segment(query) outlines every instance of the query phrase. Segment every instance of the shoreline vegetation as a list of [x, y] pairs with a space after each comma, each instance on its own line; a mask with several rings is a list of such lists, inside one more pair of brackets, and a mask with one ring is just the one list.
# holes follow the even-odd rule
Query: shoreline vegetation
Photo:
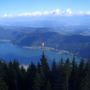
[[40, 61], [40, 62], [37, 63], [37, 65], [32, 62], [31, 65], [30, 63], [26, 69], [23, 65], [19, 66], [21, 65], [15, 60], [8, 63], [4, 62], [3, 63], [1, 59], [0, 62], [0, 90], [90, 90], [90, 60], [88, 60], [85, 62], [82, 58], [78, 64], [73, 56], [72, 62], [68, 57], [64, 62], [62, 58], [58, 64], [57, 64], [54, 59], [52, 62], [52, 64], [53, 65], [49, 66], [48, 61], [43, 51]]

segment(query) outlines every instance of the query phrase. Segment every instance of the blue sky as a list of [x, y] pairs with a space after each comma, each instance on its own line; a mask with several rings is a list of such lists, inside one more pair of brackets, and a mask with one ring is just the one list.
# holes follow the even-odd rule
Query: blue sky
[[45, 11], [50, 14], [49, 12], [54, 12], [58, 13], [57, 12], [61, 13], [65, 13], [65, 12], [70, 14], [73, 13], [75, 14], [80, 12], [81, 13], [86, 13], [90, 14], [90, 0], [0, 0], [0, 15], [2, 15], [6, 16], [11, 15], [11, 16], [15, 14], [17, 15], [15, 16], [19, 15], [19, 16], [24, 14], [25, 12], [25, 15], [31, 15], [31, 12], [35, 12], [33, 13], [39, 15], [37, 14], [38, 12], [41, 16], [42, 12], [43, 12]]

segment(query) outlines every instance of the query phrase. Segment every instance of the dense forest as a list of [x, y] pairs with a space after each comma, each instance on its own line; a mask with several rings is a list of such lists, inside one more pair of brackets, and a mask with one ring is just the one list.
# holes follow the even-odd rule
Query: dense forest
[[49, 66], [46, 58], [44, 53], [43, 53], [41, 58], [37, 65], [36, 65], [33, 63], [30, 64], [26, 70], [22, 65], [20, 68], [20, 64], [15, 60], [8, 63], [4, 62], [1, 59], [0, 64], [0, 90], [90, 90], [90, 61], [89, 59], [86, 63], [83, 59], [79, 61], [81, 62], [79, 63], [77, 63], [74, 58], [71, 60], [70, 61], [67, 57], [67, 61], [66, 59], [64, 62], [62, 58], [59, 63], [56, 63], [54, 59], [51, 66]]

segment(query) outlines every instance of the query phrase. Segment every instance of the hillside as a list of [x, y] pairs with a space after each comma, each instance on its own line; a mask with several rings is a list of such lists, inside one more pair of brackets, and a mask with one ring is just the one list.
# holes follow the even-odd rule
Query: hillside
[[[88, 58], [90, 55], [90, 38], [89, 31], [90, 31], [88, 27], [83, 26], [81, 27], [82, 26], [77, 27], [73, 26], [73, 27], [68, 26], [64, 26], [57, 28], [53, 28], [47, 27], [49, 28], [41, 27], [23, 27], [7, 26], [1, 26], [0, 29], [0, 40], [10, 40], [11, 42], [12, 43], [19, 46], [40, 46], [43, 41], [47, 47], [51, 47], [61, 50], [66, 50], [70, 51], [70, 52], [85, 58]], [[85, 33], [86, 31], [87, 33], [87, 34]]]
[[75, 35], [63, 35], [56, 32], [46, 31], [48, 32], [36, 32], [36, 31], [29, 34], [25, 34], [24, 36], [17, 39], [13, 41], [16, 45], [23, 46], [40, 46], [43, 41], [45, 44], [45, 46], [50, 47], [56, 48], [60, 50], [67, 50], [71, 52], [81, 56], [82, 57], [89, 57], [90, 53], [90, 36]]

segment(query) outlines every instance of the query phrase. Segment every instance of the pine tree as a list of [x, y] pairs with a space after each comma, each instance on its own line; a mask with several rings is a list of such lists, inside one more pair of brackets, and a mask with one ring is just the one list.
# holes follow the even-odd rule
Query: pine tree
[[52, 90], [51, 83], [48, 81], [47, 80], [46, 90]]
[[84, 73], [83, 77], [81, 81], [80, 88], [82, 90], [90, 90], [90, 62], [89, 60], [86, 64], [84, 71]]
[[43, 74], [46, 78], [48, 78], [49, 72], [49, 68], [46, 57], [45, 56], [44, 51], [41, 58], [41, 67]]
[[8, 88], [4, 80], [0, 78], [0, 90], [8, 90]]
[[55, 60], [53, 60], [52, 67], [52, 74], [55, 74], [56, 72], [56, 64]]
[[37, 72], [35, 77], [34, 80], [33, 86], [33, 90], [41, 90], [43, 83], [43, 78], [41, 74]]
[[8, 82], [9, 90], [13, 90], [11, 89], [15, 90], [18, 90], [19, 87], [18, 86], [19, 72], [19, 63], [16, 61], [12, 61], [14, 62], [10, 62], [8, 65], [8, 75], [7, 73], [8, 78]]
[[57, 89], [56, 88], [56, 84], [57, 74], [57, 69], [55, 60], [53, 60], [52, 67], [51, 71], [52, 69], [51, 74], [51, 82], [53, 90]]
[[49, 68], [46, 57], [45, 56], [44, 51], [41, 58], [41, 72], [43, 79], [43, 84], [41, 90], [45, 90], [46, 85], [48, 80], [50, 80], [50, 72]]
[[72, 90], [77, 90], [77, 74], [78, 68], [77, 64], [75, 60], [75, 57], [73, 57], [72, 63], [72, 67], [70, 68], [72, 68], [70, 77], [69, 84], [70, 82], [69, 89]]
[[41, 64], [39, 62], [37, 65], [37, 70], [40, 74], [41, 72]]
[[77, 90], [80, 90], [81, 88], [81, 83], [83, 79], [84, 75], [85, 64], [83, 59], [81, 59], [81, 60], [78, 67], [78, 71], [77, 84]]
[[33, 83], [36, 73], [36, 65], [35, 67], [34, 63], [31, 63], [28, 68], [27, 71], [27, 81], [26, 79], [27, 83], [27, 90], [33, 90]]
[[26, 71], [24, 67], [22, 66], [21, 65], [20, 72], [18, 82], [19, 86], [19, 90], [26, 90]]
[[[65, 78], [63, 77], [63, 73], [65, 73], [63, 72], [63, 59], [60, 60], [60, 62], [58, 63], [58, 65], [56, 63], [53, 63], [53, 67], [54, 69], [52, 70], [53, 72], [52, 74], [53, 75], [53, 78], [52, 79], [53, 79], [53, 81], [52, 80], [53, 84], [52, 84], [53, 90], [63, 90], [63, 85], [64, 83], [63, 83], [63, 78]], [[55, 67], [55, 68], [54, 67]], [[54, 71], [53, 70], [54, 70]]]
[[64, 87], [64, 90], [69, 90], [69, 82], [71, 71], [71, 64], [69, 58], [68, 58], [65, 63], [64, 66], [64, 75], [65, 79], [64, 77], [64, 83], [65, 83], [63, 87]]

